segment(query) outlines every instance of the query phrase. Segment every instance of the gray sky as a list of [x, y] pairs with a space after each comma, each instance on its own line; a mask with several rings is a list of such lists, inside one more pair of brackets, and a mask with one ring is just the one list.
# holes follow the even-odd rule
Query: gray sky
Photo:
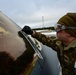
[[42, 17], [43, 15], [44, 19], [43, 17], [44, 22], [44, 26], [51, 26], [55, 24], [58, 20], [60, 17], [69, 12], [76, 12], [76, 0], [0, 0], [0, 11], [1, 11], [15, 22], [21, 27], [25, 26], [23, 25], [28, 25], [33, 28], [34, 27], [38, 27], [43, 26]]

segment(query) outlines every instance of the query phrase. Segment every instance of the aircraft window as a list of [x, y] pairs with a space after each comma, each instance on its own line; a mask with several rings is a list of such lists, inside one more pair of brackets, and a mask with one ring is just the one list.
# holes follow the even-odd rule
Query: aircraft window
[[26, 46], [24, 40], [23, 42], [23, 38], [22, 38], [18, 35], [14, 35], [14, 34], [10, 32], [5, 30], [4, 28], [0, 27], [0, 52], [4, 52], [2, 51], [7, 52], [14, 58], [14, 60], [18, 58], [16, 57], [19, 57], [25, 50], [26, 52]]
[[29, 54], [31, 49], [31, 55], [33, 51], [34, 51], [32, 47], [30, 45], [25, 38], [21, 37], [20, 36], [18, 32], [22, 29], [19, 27], [19, 26], [6, 16], [2, 14], [0, 14], [0, 53], [2, 51], [6, 51], [7, 52], [11, 55], [16, 59], [26, 51], [27, 52], [26, 56], [27, 56], [28, 52]]
[[[35, 52], [33, 48], [24, 36], [25, 35], [23, 35], [18, 32], [22, 29], [17, 25], [15, 25], [17, 24], [13, 22], [13, 21], [3, 14], [0, 13], [0, 53], [5, 53], [11, 58], [13, 59], [11, 60], [14, 60], [16, 67], [15, 66], [12, 68], [16, 68], [16, 69], [19, 73], [21, 69], [22, 71], [22, 66], [24, 70], [27, 66], [28, 65], [32, 62], [34, 55]], [[2, 65], [3, 63], [2, 68], [5, 66], [5, 70], [3, 71], [5, 71], [7, 66], [11, 65], [10, 66], [12, 65], [8, 64], [12, 62], [9, 62], [6, 67], [5, 65], [3, 59], [2, 61]], [[9, 61], [8, 57], [7, 60], [4, 60], [8, 62]], [[11, 69], [10, 67], [9, 71]]]
[[[25, 43], [24, 43], [23, 39], [22, 39], [18, 36], [16, 36], [8, 31], [5, 31], [1, 26], [0, 29], [0, 52], [4, 52], [3, 51], [7, 52], [15, 59], [21, 55], [26, 49]], [[18, 43], [19, 43], [19, 44], [18, 45]]]
[[0, 36], [2, 32], [2, 34], [10, 34], [10, 32], [5, 30], [4, 28], [0, 27]]
[[20, 31], [21, 28], [9, 18], [6, 16], [2, 14], [0, 14], [0, 27], [4, 28], [5, 30], [10, 32], [14, 34], [15, 35], [19, 34], [16, 32]]

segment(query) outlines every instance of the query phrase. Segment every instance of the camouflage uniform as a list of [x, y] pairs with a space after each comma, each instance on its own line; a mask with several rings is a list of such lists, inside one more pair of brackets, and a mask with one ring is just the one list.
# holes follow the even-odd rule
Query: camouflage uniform
[[35, 35], [32, 35], [33, 37], [37, 39], [44, 44], [50, 47], [54, 50], [58, 52], [57, 53], [60, 63], [62, 67], [62, 75], [76, 75], [76, 74], [73, 74], [74, 66], [76, 59], [76, 39], [70, 43], [67, 47], [64, 46], [60, 40], [56, 39], [52, 39], [48, 37], [45, 36], [45, 35], [35, 32]]

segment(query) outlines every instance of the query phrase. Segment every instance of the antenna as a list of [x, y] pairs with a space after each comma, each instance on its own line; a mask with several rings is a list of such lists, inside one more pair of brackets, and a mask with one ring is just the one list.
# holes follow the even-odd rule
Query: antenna
[[44, 28], [44, 16], [42, 16], [42, 20], [43, 30]]

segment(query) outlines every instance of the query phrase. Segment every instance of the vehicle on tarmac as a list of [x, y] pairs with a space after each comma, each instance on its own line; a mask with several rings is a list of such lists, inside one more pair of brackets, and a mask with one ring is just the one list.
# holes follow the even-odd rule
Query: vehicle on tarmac
[[21, 32], [21, 28], [14, 22], [9, 18], [2, 12], [0, 10], [0, 75], [59, 75], [58, 62], [56, 54], [53, 50], [48, 47], [43, 45], [37, 40], [33, 38], [29, 35], [28, 35], [22, 31]]

